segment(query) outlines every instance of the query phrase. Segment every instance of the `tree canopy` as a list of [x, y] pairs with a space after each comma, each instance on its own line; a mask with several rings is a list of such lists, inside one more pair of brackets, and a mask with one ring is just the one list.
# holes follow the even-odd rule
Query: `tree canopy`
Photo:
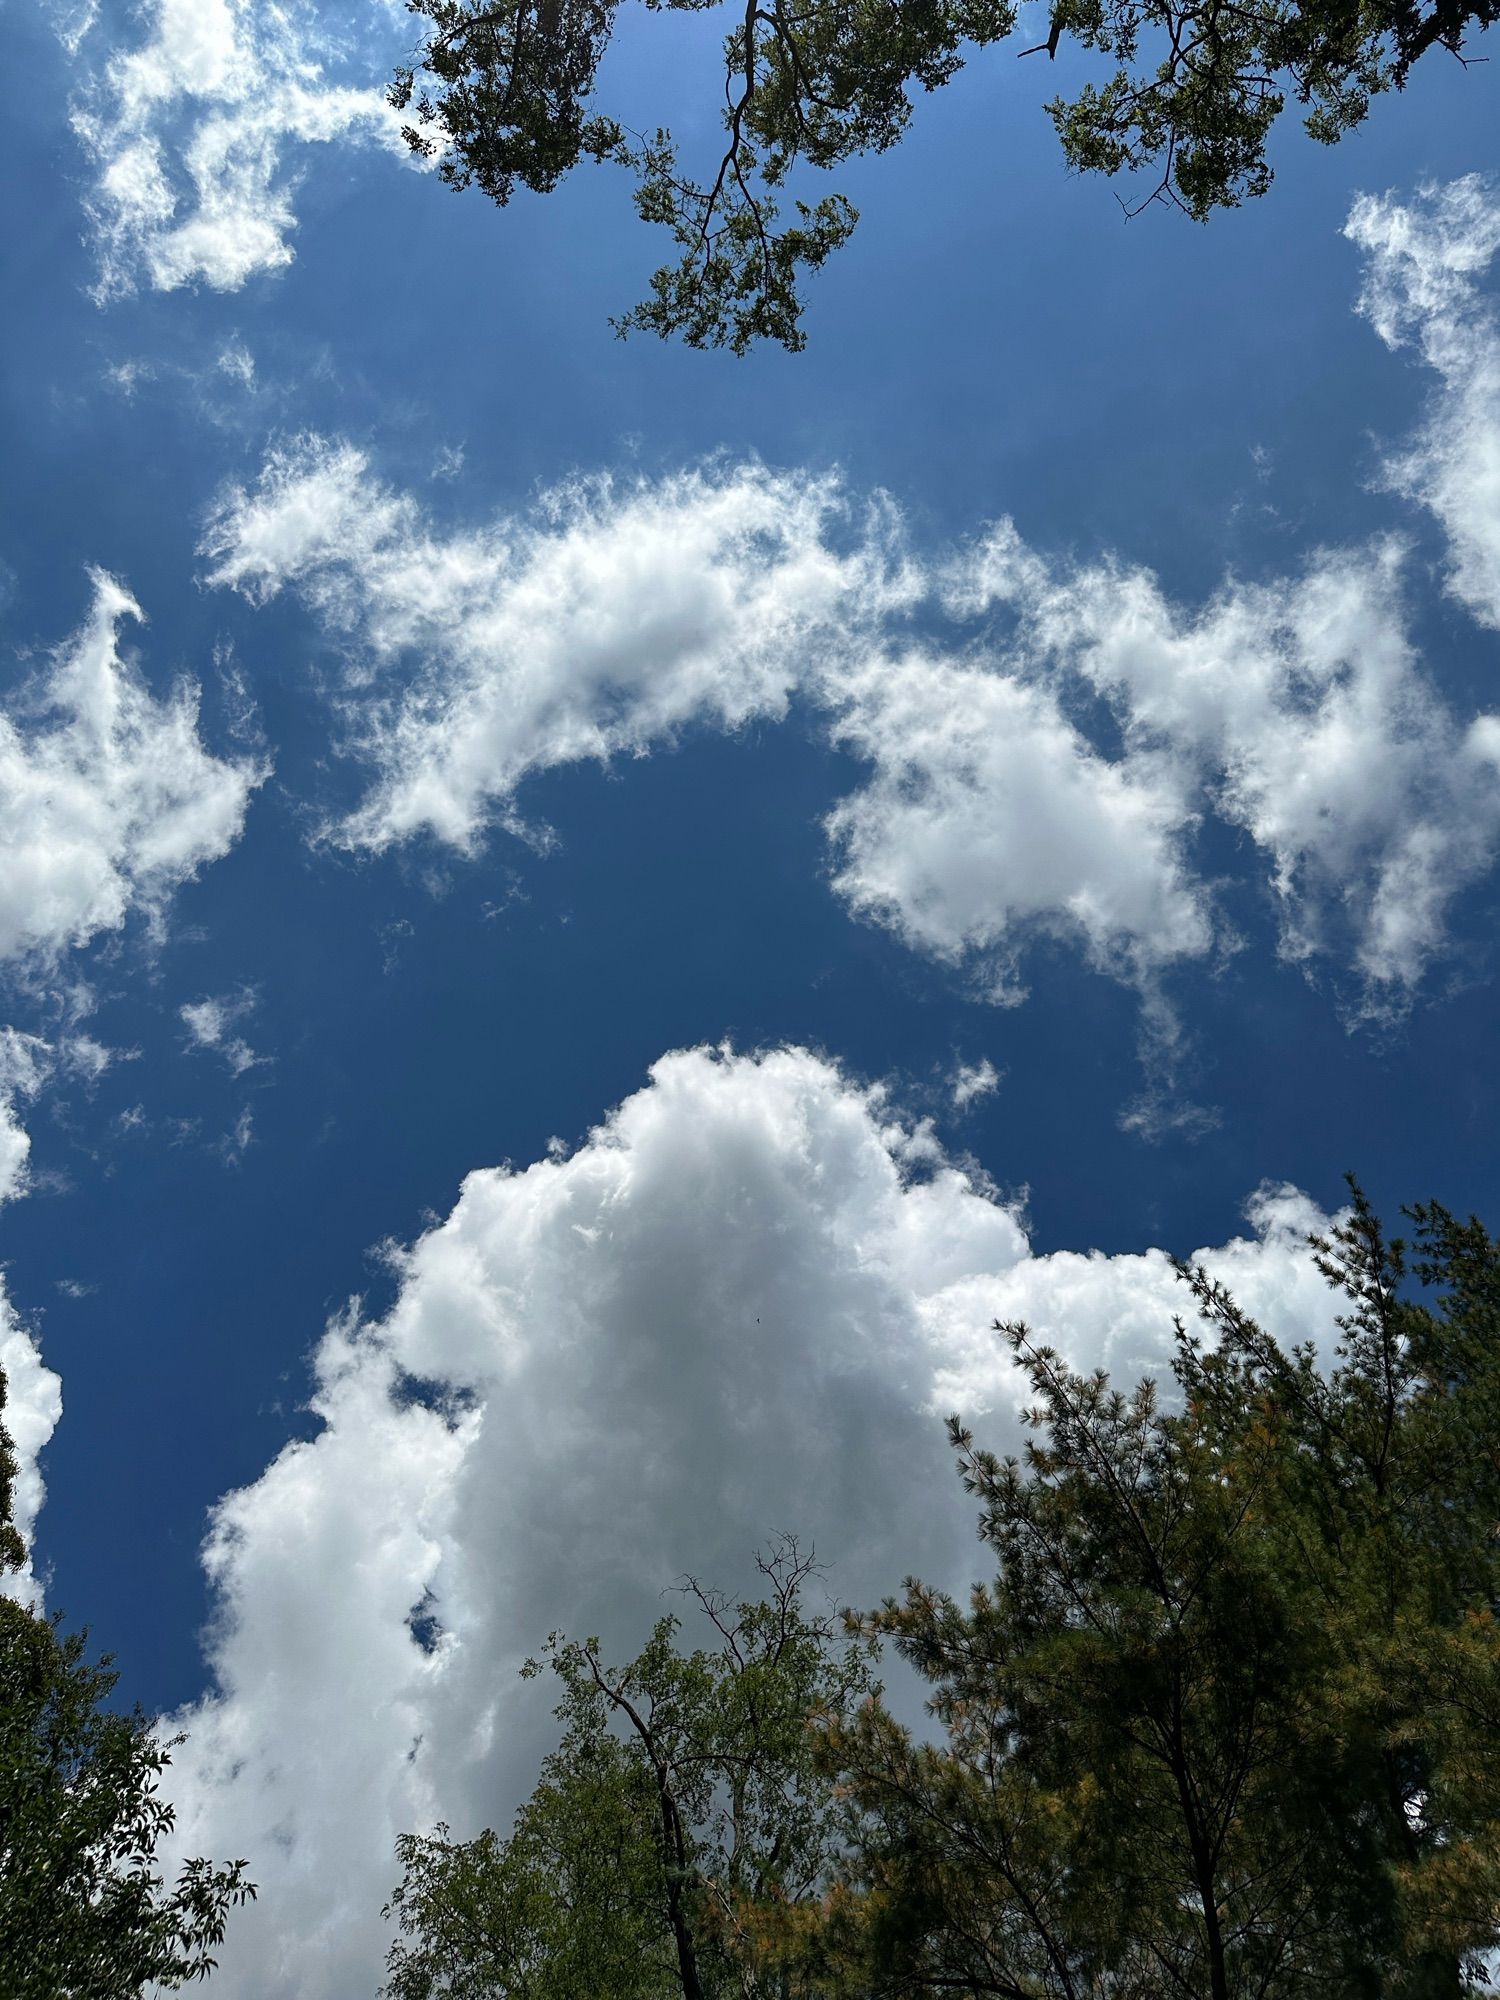
[[[173, 1810], [157, 1790], [171, 1750], [140, 1711], [121, 1713], [107, 1706], [118, 1677], [108, 1657], [89, 1663], [84, 1633], [63, 1633], [59, 1619], [42, 1617], [8, 1596], [0, 1596], [0, 1983], [8, 2000], [131, 2000], [148, 1984], [171, 1989], [209, 1974], [231, 1908], [255, 1894], [240, 1861], [220, 1868], [201, 1858], [186, 1861], [170, 1891], [155, 1866], [154, 1851], [173, 1823]], [[0, 1426], [0, 1573], [21, 1569], [26, 1551], [12, 1519], [14, 1458], [9, 1437]], [[4, 1377], [0, 1373], [0, 1414], [5, 1404]]]
[[453, 1842], [445, 1825], [397, 1843], [404, 1876], [386, 1909], [402, 1929], [388, 1957], [390, 2000], [495, 1999], [723, 2000], [743, 1994], [744, 1918], [763, 1904], [795, 1909], [823, 1889], [837, 1847], [843, 1815], [832, 1780], [817, 1764], [810, 1720], [846, 1716], [870, 1687], [866, 1646], [834, 1643], [833, 1620], [810, 1611], [805, 1597], [815, 1564], [788, 1539], [759, 1561], [767, 1595], [741, 1604], [691, 1581], [684, 1587], [710, 1642], [687, 1653], [678, 1646], [679, 1619], [662, 1618], [639, 1656], [622, 1668], [606, 1665], [597, 1640], [550, 1639], [544, 1657], [561, 1684], [562, 1739], [505, 1841], [488, 1830], [468, 1842]]
[[[638, 131], [593, 104], [599, 68], [617, 25], [620, 0], [407, 0], [425, 25], [421, 46], [391, 85], [391, 103], [411, 115], [404, 135], [454, 189], [474, 184], [503, 206], [518, 185], [545, 194], [580, 160], [618, 163], [634, 173], [639, 216], [671, 230], [681, 255], [655, 271], [648, 296], [614, 323], [742, 353], [762, 339], [803, 347], [801, 280], [850, 237], [859, 215], [841, 193], [779, 205], [801, 168], [832, 169], [860, 154], [886, 152], [904, 136], [916, 92], [931, 93], [950, 81], [974, 53], [1015, 33], [1019, 0], [753, 0], [725, 6], [723, 146], [701, 169], [684, 168], [670, 130]], [[1376, 94], [1403, 87], [1415, 62], [1434, 47], [1464, 61], [1465, 37], [1496, 19], [1500, 0], [1052, 0], [1045, 41], [1021, 54], [1053, 58], [1070, 45], [1099, 60], [1099, 78], [1047, 103], [1067, 164], [1080, 171], [1150, 177], [1137, 205], [1162, 198], [1199, 220], [1269, 189], [1268, 137], [1290, 99], [1315, 139], [1331, 143], [1363, 121]], [[716, 12], [722, 0], [644, 0], [649, 12]]]
[[[1333, 1996], [1437, 2000], [1485, 1990], [1483, 1955], [1500, 1942], [1500, 1788], [1490, 1748], [1500, 1737], [1500, 1462], [1495, 1398], [1500, 1382], [1500, 1254], [1481, 1226], [1422, 1207], [1412, 1268], [1356, 1190], [1350, 1218], [1312, 1248], [1326, 1276], [1347, 1298], [1331, 1367], [1305, 1345], [1285, 1349], [1202, 1271], [1182, 1270], [1209, 1333], [1177, 1325], [1175, 1409], [1148, 1382], [1126, 1397], [1101, 1374], [1081, 1377], [1019, 1325], [1002, 1329], [1031, 1385], [1033, 1440], [1021, 1458], [996, 1459], [955, 1418], [951, 1436], [998, 1573], [963, 1605], [914, 1581], [866, 1620], [927, 1678], [940, 1737], [921, 1742], [873, 1706], [827, 1746], [866, 1819], [852, 1889], [826, 1951], [874, 1981], [847, 1991], [989, 1993], [1066, 2000], [1176, 1994], [1238, 2000]], [[1440, 1289], [1436, 1307], [1407, 1297], [1411, 1273]]]
[[[995, 1572], [962, 1603], [913, 1579], [872, 1614], [846, 1617], [850, 1636], [894, 1646], [927, 1683], [931, 1728], [913, 1733], [847, 1669], [816, 1666], [827, 1629], [807, 1626], [785, 1713], [770, 1768], [797, 1772], [794, 1791], [765, 1788], [747, 1868], [729, 1868], [722, 1833], [705, 1838], [734, 1769], [714, 1715], [748, 1716], [724, 1667], [677, 1657], [668, 1625], [623, 1676], [603, 1670], [594, 1647], [560, 1649], [568, 1730], [507, 1847], [470, 1845], [460, 1871], [422, 1875], [421, 1928], [468, 1964], [454, 1911], [487, 1937], [492, 1898], [511, 1913], [510, 1868], [547, 1901], [560, 1983], [510, 1978], [392, 1985], [400, 2000], [444, 1992], [540, 2000], [592, 1989], [653, 2000], [725, 1993], [847, 2000], [945, 1994], [1027, 2000], [1446, 2000], [1490, 1991], [1484, 1961], [1500, 1937], [1500, 1245], [1435, 1205], [1413, 1210], [1414, 1246], [1388, 1238], [1357, 1188], [1350, 1212], [1311, 1252], [1344, 1300], [1336, 1355], [1278, 1342], [1202, 1270], [1180, 1269], [1198, 1313], [1176, 1327], [1174, 1382], [1120, 1391], [1102, 1373], [1080, 1375], [1020, 1325], [1000, 1328], [1030, 1386], [1032, 1437], [1021, 1457], [996, 1458], [955, 1417], [950, 1434]], [[553, 1858], [536, 1865], [529, 1844], [544, 1823], [631, 1858], [591, 1877], [633, 1908], [634, 1882], [650, 1879], [650, 1952]], [[623, 1941], [636, 1984], [584, 1979], [566, 1954], [605, 1935]], [[674, 1892], [709, 1947], [693, 1985], [667, 1947]], [[629, 1750], [606, 1729], [640, 1691], [663, 1705]]]

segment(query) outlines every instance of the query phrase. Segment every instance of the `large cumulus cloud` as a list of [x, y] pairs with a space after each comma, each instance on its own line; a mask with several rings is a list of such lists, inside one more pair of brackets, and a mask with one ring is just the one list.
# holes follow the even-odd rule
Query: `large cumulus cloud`
[[[469, 1175], [450, 1215], [393, 1258], [396, 1302], [374, 1320], [352, 1307], [328, 1328], [315, 1356], [317, 1438], [289, 1446], [258, 1481], [219, 1504], [206, 1549], [218, 1607], [210, 1648], [218, 1689], [189, 1714], [173, 1778], [186, 1850], [248, 1855], [263, 1897], [236, 1925], [218, 1982], [223, 1993], [313, 2000], [369, 1989], [376, 1977], [395, 1834], [443, 1815], [463, 1833], [505, 1817], [529, 1786], [547, 1731], [544, 1693], [520, 1688], [516, 1666], [552, 1627], [599, 1632], [614, 1649], [636, 1643], [674, 1577], [687, 1570], [738, 1585], [753, 1547], [781, 1528], [814, 1540], [845, 1600], [867, 1601], [912, 1570], [960, 1584], [980, 1558], [944, 1445], [940, 1415], [959, 1406], [1002, 1446], [1016, 1437], [1016, 1385], [990, 1321], [1024, 1316], [1078, 1362], [1134, 1375], [1161, 1362], [1181, 1295], [1163, 1250], [1125, 1257], [1032, 1254], [1021, 1216], [889, 1099], [815, 1054], [792, 1047], [754, 1056], [702, 1049], [673, 1054], [570, 1155]], [[1207, 1256], [1286, 1337], [1327, 1336], [1330, 1307], [1299, 1239], [1321, 1216], [1285, 1188], [1256, 1198], [1253, 1234]]]

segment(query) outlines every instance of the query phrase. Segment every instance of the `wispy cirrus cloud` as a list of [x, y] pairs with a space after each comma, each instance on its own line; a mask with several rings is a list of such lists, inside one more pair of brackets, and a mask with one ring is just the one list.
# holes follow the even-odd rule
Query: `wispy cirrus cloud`
[[987, 1056], [974, 1063], [957, 1062], [948, 1079], [949, 1098], [957, 1111], [963, 1111], [971, 1104], [992, 1094], [1001, 1086], [1001, 1074]]
[[242, 989], [233, 993], [207, 996], [179, 1006], [178, 1013], [191, 1047], [217, 1052], [236, 1078], [250, 1069], [268, 1064], [272, 1058], [256, 1052], [237, 1029], [256, 1010], [257, 996], [253, 990]]
[[[165, 292], [198, 282], [220, 291], [237, 290], [255, 275], [292, 263], [296, 183], [308, 148], [334, 141], [372, 143], [405, 155], [398, 118], [384, 99], [384, 61], [363, 50], [363, 36], [350, 24], [342, 43], [319, 12], [301, 0], [266, 8], [250, 0], [146, 0], [143, 40], [97, 58], [74, 105], [73, 125], [95, 164], [96, 179], [87, 201], [100, 261], [95, 294], [102, 303], [144, 285]], [[73, 8], [59, 18], [59, 28], [75, 55], [86, 60], [94, 49], [96, 21]]]
[[1480, 622], [1500, 629], [1500, 327], [1494, 297], [1481, 284], [1500, 247], [1500, 185], [1485, 176], [1471, 175], [1444, 186], [1425, 186], [1412, 201], [1389, 195], [1361, 198], [1353, 207], [1345, 233], [1365, 254], [1366, 268], [1358, 309], [1393, 350], [1412, 344], [1442, 384], [1417, 439], [1391, 456], [1387, 473], [1397, 488], [1431, 509], [1444, 530], [1450, 550], [1449, 588]]

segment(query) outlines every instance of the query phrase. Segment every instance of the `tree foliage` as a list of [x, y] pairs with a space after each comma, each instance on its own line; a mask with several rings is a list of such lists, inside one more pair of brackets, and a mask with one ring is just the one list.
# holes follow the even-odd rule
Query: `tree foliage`
[[386, 1909], [402, 1928], [388, 1958], [390, 2000], [576, 2000], [593, 1994], [621, 2000], [722, 2000], [744, 1994], [744, 1913], [767, 1903], [793, 1909], [823, 1890], [844, 1818], [831, 1781], [817, 1767], [810, 1724], [845, 1715], [870, 1688], [866, 1647], [833, 1643], [832, 1620], [810, 1613], [804, 1598], [813, 1563], [787, 1540], [760, 1561], [767, 1594], [761, 1601], [735, 1604], [691, 1581], [687, 1593], [710, 1634], [710, 1644], [684, 1653], [675, 1616], [661, 1619], [641, 1653], [624, 1668], [606, 1665], [597, 1640], [549, 1639], [545, 1659], [561, 1683], [562, 1743], [544, 1762], [540, 1782], [503, 1842], [491, 1831], [454, 1843], [446, 1826], [398, 1842], [404, 1877]]
[[[127, 2000], [148, 1984], [171, 1989], [210, 1973], [230, 1909], [255, 1893], [240, 1861], [218, 1869], [202, 1858], [187, 1861], [170, 1891], [155, 1866], [154, 1851], [173, 1823], [173, 1809], [158, 1794], [170, 1749], [140, 1712], [121, 1713], [106, 1706], [118, 1678], [108, 1657], [89, 1663], [85, 1635], [63, 1633], [58, 1619], [40, 1617], [10, 1597], [0, 1596], [0, 1983], [8, 2000]], [[12, 1519], [14, 1460], [9, 1438], [0, 1427], [0, 1571], [20, 1569], [26, 1551]]]
[[[407, 0], [425, 30], [413, 62], [397, 71], [390, 102], [412, 115], [404, 135], [453, 188], [476, 185], [502, 206], [519, 185], [547, 193], [579, 159], [618, 163], [634, 173], [638, 214], [671, 230], [681, 254], [654, 272], [648, 297], [614, 323], [743, 353], [758, 339], [803, 347], [801, 282], [851, 235], [858, 213], [840, 193], [778, 209], [797, 168], [832, 169], [861, 154], [888, 151], [906, 132], [914, 95], [944, 86], [976, 51], [1009, 37], [1017, 26], [1017, 0], [750, 0], [725, 7], [723, 147], [701, 179], [683, 167], [670, 130], [636, 131], [592, 106], [598, 70], [617, 24], [619, 0]], [[1145, 200], [1166, 199], [1199, 220], [1269, 188], [1268, 136], [1291, 98], [1313, 137], [1331, 143], [1364, 120], [1374, 95], [1404, 85], [1415, 62], [1434, 47], [1462, 59], [1466, 35], [1496, 19], [1500, 0], [1052, 0], [1047, 40], [1022, 54], [1055, 56], [1068, 44], [1101, 61], [1102, 76], [1047, 104], [1068, 164], [1079, 171], [1155, 176]], [[722, 0], [644, 0], [649, 12], [718, 12]]]
[[1031, 1384], [1036, 1439], [1020, 1461], [987, 1454], [955, 1419], [951, 1435], [998, 1573], [963, 1606], [915, 1582], [866, 1621], [929, 1681], [939, 1739], [921, 1743], [875, 1706], [832, 1734], [829, 1748], [867, 1819], [858, 1873], [819, 1947], [879, 1978], [859, 1991], [987, 1993], [1072, 2000], [1179, 1994], [1231, 2000], [1426, 1999], [1484, 1990], [1482, 1954], [1500, 1941], [1500, 1637], [1493, 1622], [1500, 1594], [1500, 1254], [1480, 1225], [1418, 1208], [1415, 1274], [1441, 1291], [1436, 1308], [1407, 1298], [1407, 1249], [1387, 1239], [1357, 1188], [1351, 1217], [1313, 1251], [1348, 1303], [1336, 1365], [1323, 1373], [1310, 1346], [1284, 1349], [1202, 1271], [1182, 1270], [1210, 1335], [1177, 1326], [1178, 1409], [1165, 1410], [1150, 1383], [1124, 1397], [1101, 1375], [1079, 1376], [1018, 1325], [1003, 1330]]
[[[930, 1728], [913, 1732], [867, 1687], [864, 1655], [835, 1656], [826, 1625], [793, 1617], [795, 1672], [779, 1662], [787, 1612], [703, 1602], [726, 1641], [721, 1652], [680, 1657], [669, 1620], [630, 1669], [606, 1670], [595, 1646], [554, 1646], [567, 1732], [508, 1844], [407, 1841], [398, 1912], [423, 1941], [416, 1961], [392, 1954], [397, 2000], [447, 1993], [546, 2000], [594, 1991], [639, 2000], [741, 1994], [792, 2000], [904, 2000], [943, 1994], [1023, 2000], [1452, 2000], [1487, 1991], [1485, 1957], [1500, 1940], [1500, 1245], [1436, 1205], [1413, 1209], [1414, 1243], [1388, 1239], [1358, 1187], [1349, 1211], [1310, 1251], [1343, 1301], [1336, 1354], [1280, 1343], [1203, 1270], [1180, 1267], [1197, 1315], [1176, 1325], [1174, 1382], [1121, 1392], [1103, 1373], [1080, 1375], [1020, 1325], [999, 1328], [1031, 1388], [1030, 1436], [1021, 1457], [995, 1457], [954, 1417], [950, 1436], [995, 1572], [962, 1603], [915, 1580], [869, 1615], [847, 1614], [847, 1638], [895, 1647], [927, 1685]], [[475, 1940], [512, 1935], [524, 1915], [527, 1953], [513, 1961], [474, 1958]], [[740, 1772], [761, 1774], [745, 1801], [733, 1790]]]

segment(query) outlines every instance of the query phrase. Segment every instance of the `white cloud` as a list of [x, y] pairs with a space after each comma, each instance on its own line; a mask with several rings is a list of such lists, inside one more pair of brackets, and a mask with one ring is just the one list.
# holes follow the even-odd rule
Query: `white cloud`
[[56, 1045], [57, 1059], [66, 1072], [87, 1084], [95, 1083], [117, 1060], [134, 1058], [139, 1052], [135, 1050], [122, 1051], [105, 1046], [89, 1035], [77, 1034], [65, 1037]]
[[[17, 1469], [12, 1494], [12, 1519], [29, 1552], [24, 1568], [0, 1575], [0, 1593], [39, 1610], [44, 1592], [30, 1560], [33, 1530], [46, 1493], [39, 1458], [61, 1417], [61, 1378], [43, 1362], [38, 1344], [9, 1297], [0, 1274], [0, 1370], [5, 1378], [6, 1400], [1, 1422], [11, 1439]], [[4, 1128], [4, 1116], [0, 1114], [0, 1133]]]
[[104, 378], [128, 401], [133, 401], [141, 383], [156, 380], [156, 370], [153, 364], [140, 358], [129, 358], [119, 363], [106, 365]]
[[179, 1009], [179, 1015], [187, 1029], [191, 1040], [196, 1046], [213, 1047], [222, 1041], [227, 1025], [229, 1009], [224, 1000], [210, 998], [182, 1005]]
[[33, 1101], [53, 1077], [59, 1074], [91, 1087], [116, 1060], [130, 1059], [138, 1052], [109, 1049], [87, 1035], [63, 1035], [51, 1041], [9, 1026], [0, 1028], [0, 1206], [29, 1192], [30, 1138], [17, 1113], [17, 1103]]
[[155, 699], [120, 648], [119, 625], [143, 614], [113, 578], [93, 572], [93, 608], [82, 630], [53, 656], [46, 671], [0, 717], [0, 959], [44, 969], [99, 932], [119, 929], [132, 909], [157, 922], [167, 898], [204, 864], [226, 853], [240, 833], [249, 796], [266, 772], [251, 760], [221, 760], [209, 754], [198, 733], [196, 689], [181, 683], [167, 699]]
[[243, 989], [237, 993], [206, 997], [179, 1007], [179, 1015], [193, 1046], [219, 1052], [235, 1077], [272, 1059], [258, 1054], [243, 1037], [231, 1031], [255, 1009], [257, 997], [253, 990]]
[[574, 761], [643, 753], [695, 722], [726, 729], [784, 714], [792, 689], [814, 673], [835, 629], [844, 637], [908, 598], [910, 586], [869, 521], [857, 521], [854, 552], [840, 555], [833, 538], [850, 514], [834, 479], [773, 474], [754, 464], [695, 470], [656, 482], [577, 481], [545, 496], [532, 514], [444, 535], [414, 500], [381, 484], [354, 446], [309, 438], [270, 453], [256, 488], [230, 490], [205, 535], [211, 580], [262, 602], [293, 586], [354, 653], [351, 681], [416, 662], [399, 692], [364, 688], [354, 732], [377, 777], [365, 803], [333, 832], [343, 844], [380, 848], [423, 831], [470, 852], [494, 819], [508, 816], [516, 788], [530, 773]]
[[[25, 1569], [0, 1575], [0, 1593], [39, 1607], [42, 1592], [28, 1560], [33, 1530], [45, 1493], [38, 1460], [61, 1415], [60, 1378], [43, 1364], [37, 1342], [9, 1299], [0, 1269], [0, 1368], [6, 1382], [6, 1403], [1, 1421], [12, 1442], [16, 1464], [11, 1516], [29, 1551]], [[38, 1038], [7, 1028], [0, 1031], [0, 1207], [27, 1193], [30, 1139], [17, 1114], [17, 1103], [36, 1096], [53, 1064], [53, 1050]]]
[[220, 351], [216, 364], [219, 371], [246, 389], [254, 389], [256, 382], [256, 368], [254, 358], [247, 346], [235, 336]]
[[399, 118], [384, 100], [384, 59], [357, 66], [354, 82], [335, 81], [346, 62], [305, 0], [263, 7], [257, 0], [147, 0], [145, 39], [135, 48], [113, 51], [75, 105], [73, 125], [94, 160], [98, 177], [87, 204], [98, 244], [100, 302], [146, 285], [166, 291], [200, 281], [217, 290], [237, 290], [252, 275], [291, 263], [296, 173], [285, 161], [312, 144], [343, 140], [374, 142], [404, 154]]
[[[1324, 953], [1351, 959], [1362, 984], [1362, 1011], [1399, 1011], [1445, 942], [1447, 908], [1457, 893], [1491, 866], [1500, 829], [1500, 793], [1495, 784], [1495, 717], [1461, 723], [1424, 672], [1406, 632], [1399, 544], [1318, 553], [1300, 576], [1257, 585], [1229, 581], [1201, 610], [1175, 606], [1149, 572], [1114, 564], [1052, 565], [1026, 547], [1010, 523], [1001, 523], [951, 574], [948, 593], [955, 610], [973, 615], [998, 607], [1014, 622], [1005, 654], [1056, 685], [1080, 685], [1110, 705], [1122, 737], [1121, 774], [1142, 759], [1166, 801], [1197, 799], [1259, 848], [1279, 913], [1282, 953], [1303, 964]], [[1174, 914], [1156, 929], [1133, 919], [1157, 954], [1176, 934], [1204, 949], [1206, 926], [1191, 927]], [[949, 754], [965, 777], [979, 766]]]
[[834, 809], [826, 822], [838, 861], [832, 884], [855, 912], [882, 922], [913, 947], [952, 964], [977, 963], [994, 999], [1018, 999], [1017, 964], [1028, 937], [1042, 931], [1075, 940], [1093, 966], [1141, 984], [1174, 960], [1205, 955], [1214, 939], [1206, 893], [1184, 861], [1183, 836], [1193, 819], [1193, 787], [1177, 764], [1148, 748], [1116, 760], [1099, 755], [1065, 713], [1055, 688], [979, 664], [910, 654], [870, 663], [839, 681], [844, 704], [834, 725], [835, 738], [874, 766], [872, 781]]
[[956, 1109], [963, 1110], [974, 1101], [994, 1093], [998, 1088], [1001, 1080], [1000, 1073], [986, 1056], [974, 1064], [958, 1063], [949, 1079], [950, 1098]]
[[88, 36], [98, 18], [99, 0], [52, 0], [50, 12], [54, 30], [70, 56], [76, 54], [80, 46]]
[[[782, 1528], [814, 1539], [845, 1601], [868, 1602], [911, 1570], [958, 1584], [983, 1567], [939, 1422], [957, 1405], [1000, 1446], [1016, 1439], [1017, 1389], [990, 1321], [1023, 1316], [1080, 1362], [1133, 1374], [1161, 1363], [1182, 1297], [1165, 1255], [1033, 1257], [1017, 1216], [884, 1098], [803, 1050], [755, 1056], [677, 1052], [577, 1150], [557, 1149], [525, 1170], [472, 1173], [449, 1217], [393, 1259], [399, 1295], [381, 1321], [350, 1312], [331, 1324], [315, 1357], [317, 1438], [289, 1446], [255, 1483], [221, 1502], [206, 1551], [219, 1606], [211, 1641], [219, 1692], [188, 1713], [172, 1779], [183, 1851], [247, 1855], [262, 1898], [233, 1925], [216, 1982], [223, 1998], [323, 2000], [374, 1986], [396, 1833], [446, 1815], [461, 1833], [508, 1818], [550, 1733], [544, 1698], [517, 1685], [515, 1666], [551, 1627], [598, 1632], [624, 1649], [660, 1609], [658, 1590], [686, 1568], [736, 1584], [757, 1541]], [[1331, 1303], [1297, 1240], [1321, 1216], [1292, 1190], [1259, 1197], [1253, 1236], [1212, 1256], [1284, 1337], [1327, 1336]], [[409, 1626], [418, 1605], [442, 1630], [428, 1651]]]
[[0, 1030], [0, 1205], [26, 1193], [31, 1138], [17, 1119], [16, 1100], [34, 1097], [51, 1068], [49, 1044], [37, 1037], [7, 1027]]
[[1412, 202], [1391, 196], [1363, 197], [1354, 205], [1346, 231], [1368, 260], [1359, 306], [1381, 339], [1393, 349], [1412, 343], [1441, 378], [1442, 390], [1413, 446], [1395, 455], [1388, 469], [1395, 486], [1431, 508], [1448, 536], [1451, 590], [1481, 622], [1500, 629], [1500, 329], [1493, 300], [1480, 291], [1479, 282], [1500, 246], [1500, 187], [1485, 177], [1470, 175], [1444, 186], [1424, 186]]
[[235, 1167], [240, 1165], [254, 1138], [253, 1114], [249, 1106], [242, 1108], [232, 1129], [221, 1137], [217, 1149], [226, 1166]]
[[516, 826], [515, 791], [530, 773], [568, 761], [647, 752], [692, 723], [723, 728], [782, 715], [797, 690], [826, 712], [833, 738], [874, 763], [874, 780], [830, 815], [838, 891], [856, 912], [887, 924], [908, 944], [954, 965], [977, 966], [991, 998], [1018, 999], [1017, 962], [1039, 933], [1078, 943], [1094, 967], [1128, 981], [1142, 997], [1143, 1045], [1156, 1099], [1173, 1089], [1182, 1036], [1159, 981], [1166, 967], [1207, 954], [1217, 940], [1208, 889], [1194, 878], [1183, 849], [1197, 812], [1195, 772], [1149, 746], [1113, 759], [1092, 747], [1046, 674], [967, 655], [886, 651], [892, 631], [939, 580], [912, 559], [888, 502], [856, 507], [835, 477], [776, 475], [755, 464], [713, 466], [654, 483], [573, 482], [528, 517], [443, 535], [416, 500], [381, 483], [354, 446], [309, 438], [270, 452], [256, 488], [229, 490], [204, 535], [211, 580], [261, 602], [292, 587], [347, 650], [343, 700], [352, 747], [377, 773], [365, 802], [330, 832], [346, 845], [378, 848], [426, 832], [470, 853], [497, 818]]

